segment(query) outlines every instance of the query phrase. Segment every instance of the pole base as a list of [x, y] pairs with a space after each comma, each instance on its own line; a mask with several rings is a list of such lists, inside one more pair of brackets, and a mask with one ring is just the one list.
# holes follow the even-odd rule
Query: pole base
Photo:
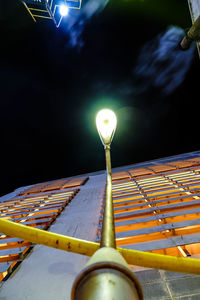
[[143, 295], [141, 287], [137, 279], [120, 253], [115, 249], [107, 247], [99, 249], [92, 257], [88, 262], [86, 266], [77, 277], [72, 287], [71, 300], [108, 300], [112, 299], [119, 300], [143, 300]]

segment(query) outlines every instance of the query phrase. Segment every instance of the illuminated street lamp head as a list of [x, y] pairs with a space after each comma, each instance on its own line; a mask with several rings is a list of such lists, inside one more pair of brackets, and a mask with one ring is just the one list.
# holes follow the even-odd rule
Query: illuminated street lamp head
[[115, 131], [117, 123], [117, 119], [116, 116], [113, 111], [112, 111], [108, 109], [104, 109], [100, 111], [99, 111], [96, 117], [96, 124], [98, 132], [100, 136], [102, 142], [104, 146], [108, 146], [111, 144]]
[[69, 10], [67, 5], [66, 4], [62, 4], [64, 5], [61, 5], [59, 9], [60, 13], [60, 15], [64, 17], [65, 16], [67, 15]]

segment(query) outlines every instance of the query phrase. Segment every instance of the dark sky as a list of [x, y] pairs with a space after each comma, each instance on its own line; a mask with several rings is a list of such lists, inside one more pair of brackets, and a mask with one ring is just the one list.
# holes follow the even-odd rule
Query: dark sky
[[[143, 0], [110, 0], [103, 9], [104, 0], [98, 0], [103, 5], [93, 14], [84, 8], [87, 2], [83, 0], [83, 9], [79, 17], [73, 12], [62, 22], [62, 26], [58, 29], [49, 21], [34, 23], [19, 0], [0, 1], [0, 29], [1, 33], [0, 62], [0, 74], [1, 94], [0, 99], [1, 153], [1, 195], [11, 192], [17, 187], [104, 169], [104, 152], [95, 127], [95, 116], [99, 109], [107, 107], [115, 110], [118, 118], [118, 126], [112, 145], [112, 166], [115, 167], [192, 151], [199, 150], [199, 113], [198, 109], [199, 93], [199, 60], [197, 50], [187, 52], [165, 48], [164, 42], [160, 38], [171, 24], [184, 29], [192, 25], [186, 0]], [[158, 55], [164, 55], [164, 59], [155, 66]], [[156, 52], [156, 47], [160, 47], [162, 52]]]

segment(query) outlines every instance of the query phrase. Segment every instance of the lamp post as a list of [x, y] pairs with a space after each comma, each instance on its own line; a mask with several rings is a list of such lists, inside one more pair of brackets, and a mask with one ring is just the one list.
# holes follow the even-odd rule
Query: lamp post
[[109, 247], [116, 248], [115, 236], [114, 221], [113, 207], [112, 194], [112, 180], [111, 165], [110, 146], [116, 129], [117, 123], [117, 119], [114, 113], [111, 110], [105, 109], [100, 111], [97, 115], [96, 120], [96, 124], [99, 135], [104, 146], [105, 152], [106, 164], [107, 176], [106, 197], [104, 215], [102, 230], [101, 237], [101, 242], [100, 247]]
[[200, 15], [194, 22], [190, 29], [189, 29], [184, 37], [181, 41], [179, 45], [182, 50], [187, 50], [190, 46], [193, 41], [199, 41], [200, 39]]
[[116, 129], [117, 121], [115, 114], [111, 110], [105, 109], [97, 113], [96, 121], [97, 129], [105, 149], [107, 176], [106, 196], [104, 214], [102, 230], [100, 247], [90, 259], [84, 268], [76, 278], [72, 288], [71, 299], [74, 300], [109, 300], [113, 299], [118, 300], [136, 300], [143, 299], [142, 291], [139, 283], [135, 276], [122, 256], [116, 249], [113, 208], [112, 193], [112, 178], [111, 167], [110, 146]]

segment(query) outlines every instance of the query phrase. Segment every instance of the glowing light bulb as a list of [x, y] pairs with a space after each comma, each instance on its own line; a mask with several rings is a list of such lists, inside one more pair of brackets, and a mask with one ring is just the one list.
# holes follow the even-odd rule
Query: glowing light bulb
[[96, 123], [97, 129], [103, 144], [106, 145], [110, 145], [111, 142], [114, 135], [117, 123], [117, 119], [116, 116], [112, 110], [106, 109], [102, 109], [104, 110], [99, 111], [96, 117]]
[[69, 10], [67, 5], [63, 5], [65, 4], [61, 5], [59, 9], [60, 13], [62, 16], [66, 16], [67, 15]]

